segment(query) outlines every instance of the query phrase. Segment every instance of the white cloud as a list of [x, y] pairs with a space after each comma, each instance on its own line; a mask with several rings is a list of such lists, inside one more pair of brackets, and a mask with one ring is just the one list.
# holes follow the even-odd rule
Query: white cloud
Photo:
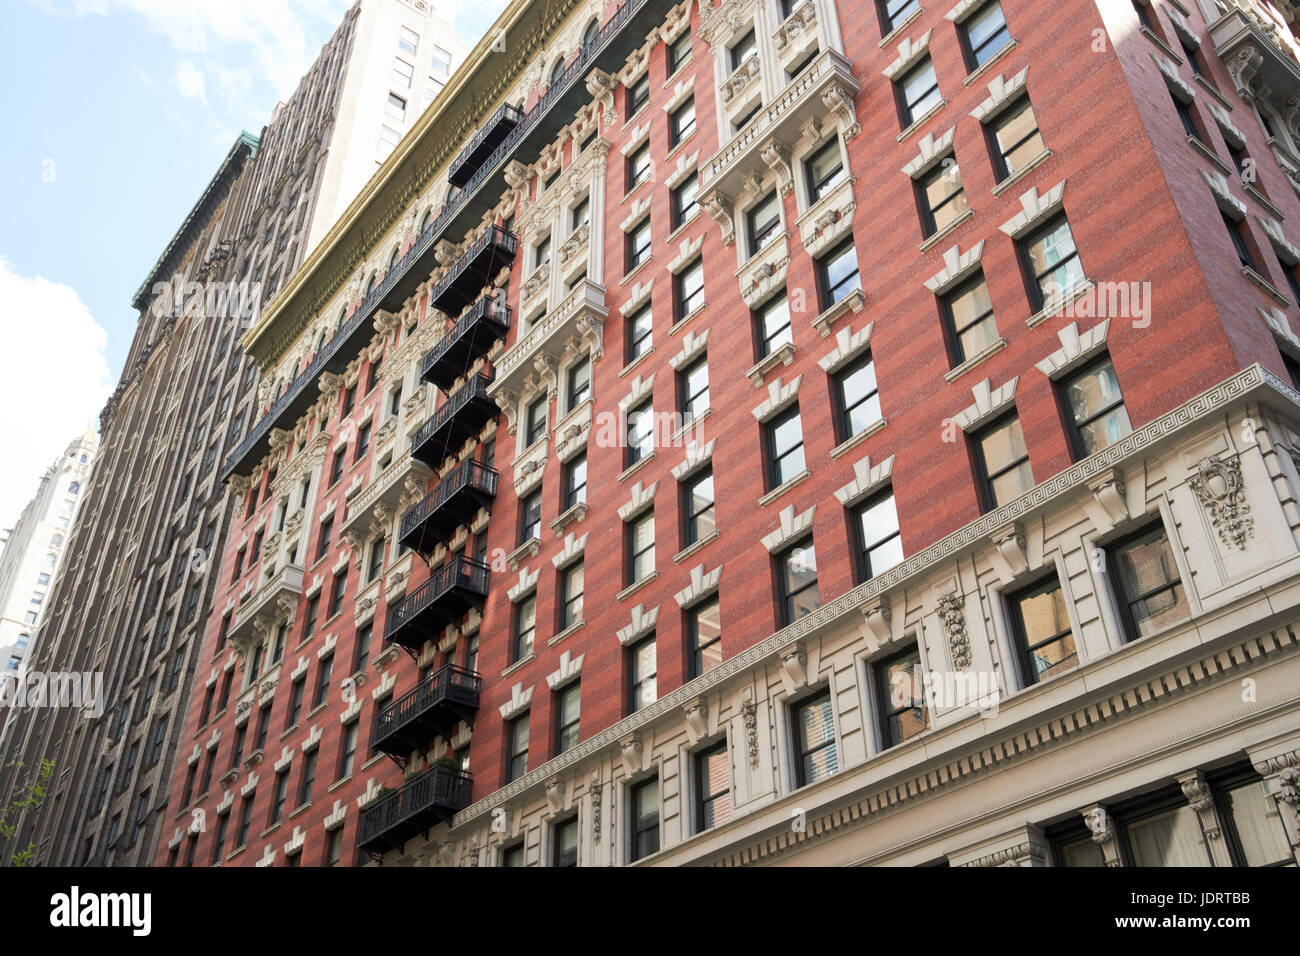
[[0, 256], [0, 300], [6, 307], [0, 319], [0, 353], [10, 358], [0, 384], [0, 446], [7, 450], [4, 467], [0, 469], [0, 528], [12, 527], [37, 489], [43, 472], [68, 444], [88, 427], [97, 427], [97, 415], [114, 387], [105, 352], [108, 336], [73, 288], [37, 276], [27, 277], [17, 274], [6, 259]]
[[175, 79], [178, 90], [185, 97], [199, 100], [205, 103], [207, 99], [204, 76], [191, 61], [182, 61], [177, 66]]

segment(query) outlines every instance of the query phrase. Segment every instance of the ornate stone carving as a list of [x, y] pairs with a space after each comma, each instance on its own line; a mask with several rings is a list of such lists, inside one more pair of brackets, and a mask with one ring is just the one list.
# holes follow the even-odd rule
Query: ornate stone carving
[[960, 597], [957, 593], [949, 593], [939, 599], [938, 612], [946, 634], [953, 663], [959, 670], [969, 667], [971, 663], [971, 648]]
[[732, 245], [735, 240], [734, 208], [731, 199], [720, 191], [715, 191], [701, 199], [700, 203], [708, 214], [718, 223], [721, 228], [724, 245]]
[[1246, 504], [1239, 459], [1223, 460], [1206, 457], [1201, 460], [1196, 473], [1189, 482], [1199, 501], [1211, 516], [1213, 526], [1224, 543], [1244, 549], [1253, 531], [1253, 519], [1249, 516], [1250, 506]]
[[593, 772], [591, 779], [590, 787], [591, 795], [592, 828], [593, 838], [597, 842], [601, 839], [602, 816], [602, 787], [598, 772]]
[[793, 191], [794, 185], [793, 176], [789, 162], [789, 150], [775, 139], [770, 139], [761, 146], [760, 155], [763, 161], [777, 174], [780, 187], [780, 193], [784, 196]]
[[845, 139], [851, 139], [861, 130], [856, 118], [856, 114], [851, 94], [839, 85], [834, 85], [826, 89], [822, 97], [824, 105], [829, 109], [834, 116]]
[[1096, 806], [1087, 811], [1084, 816], [1084, 822], [1090, 832], [1092, 839], [1095, 843], [1100, 844], [1110, 841], [1114, 836], [1113, 826], [1105, 808], [1100, 806]]
[[757, 705], [753, 698], [748, 696], [741, 702], [741, 710], [746, 732], [747, 749], [750, 768], [757, 770], [759, 766], [759, 746], [757, 732]]

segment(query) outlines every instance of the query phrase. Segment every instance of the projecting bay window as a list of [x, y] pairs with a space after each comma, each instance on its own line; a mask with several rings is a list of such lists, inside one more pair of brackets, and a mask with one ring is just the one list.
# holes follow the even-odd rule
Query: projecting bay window
[[1073, 633], [1060, 581], [1054, 576], [1007, 597], [1007, 606], [1015, 645], [1021, 661], [1021, 678], [1025, 686], [1073, 669], [1078, 665], [1078, 657]]
[[1065, 379], [1060, 384], [1061, 393], [1072, 420], [1072, 437], [1076, 456], [1082, 459], [1115, 443], [1131, 432], [1132, 428], [1112, 362], [1109, 357], [1103, 357]]
[[902, 129], [908, 129], [940, 104], [942, 99], [932, 59], [927, 55], [916, 65], [909, 70], [894, 84], [896, 102]]
[[914, 645], [897, 654], [871, 664], [880, 719], [881, 749], [888, 749], [898, 745], [926, 730], [929, 725], [929, 716], [924, 697], [919, 649]]
[[940, 298], [940, 309], [951, 356], [951, 366], [955, 368], [983, 353], [998, 341], [999, 335], [985, 278], [982, 272]]
[[695, 800], [695, 833], [704, 832], [731, 819], [730, 763], [727, 744], [725, 740], [695, 754], [693, 759]]
[[1162, 524], [1158, 521], [1106, 549], [1105, 567], [1112, 578], [1127, 639], [1131, 641], [1146, 637], [1188, 616], [1189, 606], [1171, 544]]
[[1027, 292], [1032, 306], [1037, 312], [1082, 285], [1086, 279], [1069, 223], [1064, 215], [1060, 215], [1047, 224], [1018, 243], [1027, 282]]
[[915, 183], [916, 198], [921, 218], [923, 236], [928, 238], [950, 227], [970, 210], [965, 196], [960, 170], [953, 156], [948, 156]]
[[1034, 484], [1028, 453], [1018, 416], [1013, 413], [982, 429], [973, 438], [973, 447], [985, 512], [993, 510], [1029, 491]]

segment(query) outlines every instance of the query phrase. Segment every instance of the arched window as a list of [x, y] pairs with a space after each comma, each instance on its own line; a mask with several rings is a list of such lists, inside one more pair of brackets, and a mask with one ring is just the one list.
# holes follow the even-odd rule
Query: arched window
[[565, 65], [565, 61], [561, 57], [555, 64], [552, 69], [550, 76], [550, 84], [553, 85], [558, 81], [563, 73]]
[[391, 254], [388, 265], [388, 270], [391, 271], [398, 263], [400, 255], [400, 244], [395, 246]]
[[365, 294], [368, 295], [372, 292], [377, 282], [377, 272], [373, 272], [369, 278], [366, 285]]
[[48, 553], [46, 559], [46, 565], [51, 569], [55, 567], [56, 561], [56, 555], [53, 553]]
[[593, 18], [584, 32], [583, 39], [583, 49], [589, 51], [598, 34], [598, 20]]
[[422, 234], [426, 232], [432, 223], [433, 216], [432, 209], [428, 209], [425, 213], [421, 220], [419, 231]]
[[80, 482], [72, 482], [69, 487], [69, 494], [75, 495], [79, 493], [80, 489]]

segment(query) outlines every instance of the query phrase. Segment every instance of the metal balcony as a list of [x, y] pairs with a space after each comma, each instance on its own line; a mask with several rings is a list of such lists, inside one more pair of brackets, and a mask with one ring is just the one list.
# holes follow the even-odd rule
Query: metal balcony
[[524, 118], [523, 111], [507, 102], [501, 106], [484, 124], [466, 147], [451, 164], [448, 174], [449, 183], [459, 188], [466, 186], [486, 161], [507, 136]]
[[490, 508], [497, 491], [499, 473], [474, 459], [466, 459], [444, 478], [432, 492], [403, 515], [399, 531], [399, 541], [402, 546], [427, 555], [440, 543], [444, 543], [458, 526], [469, 523], [481, 508]]
[[452, 816], [469, 805], [472, 789], [472, 776], [467, 772], [444, 766], [435, 766], [377, 801], [362, 811], [357, 838], [358, 847], [367, 853], [382, 853], [401, 846], [404, 842]]
[[493, 224], [487, 229], [451, 267], [434, 288], [430, 299], [432, 306], [454, 317], [478, 297], [493, 276], [500, 270], [513, 262], [519, 243], [515, 235]]
[[499, 414], [496, 404], [488, 395], [489, 377], [480, 374], [471, 379], [449, 397], [417, 431], [411, 440], [411, 456], [436, 469], [449, 454], [468, 438], [478, 433], [485, 424]]
[[427, 640], [437, 637], [447, 624], [456, 622], [472, 607], [482, 607], [487, 595], [491, 571], [485, 563], [458, 554], [452, 561], [436, 569], [430, 578], [388, 610], [385, 627], [385, 640], [412, 649], [419, 649]]
[[506, 303], [504, 295], [484, 295], [474, 307], [455, 322], [442, 339], [424, 356], [421, 377], [446, 393], [457, 378], [463, 376], [474, 360], [486, 354], [497, 339], [506, 339], [510, 326], [512, 310]]
[[482, 680], [477, 673], [449, 663], [415, 688], [376, 714], [372, 727], [371, 748], [395, 756], [404, 757], [413, 751], [423, 748], [432, 738], [439, 735], [448, 736], [461, 720], [471, 720], [479, 708]]

